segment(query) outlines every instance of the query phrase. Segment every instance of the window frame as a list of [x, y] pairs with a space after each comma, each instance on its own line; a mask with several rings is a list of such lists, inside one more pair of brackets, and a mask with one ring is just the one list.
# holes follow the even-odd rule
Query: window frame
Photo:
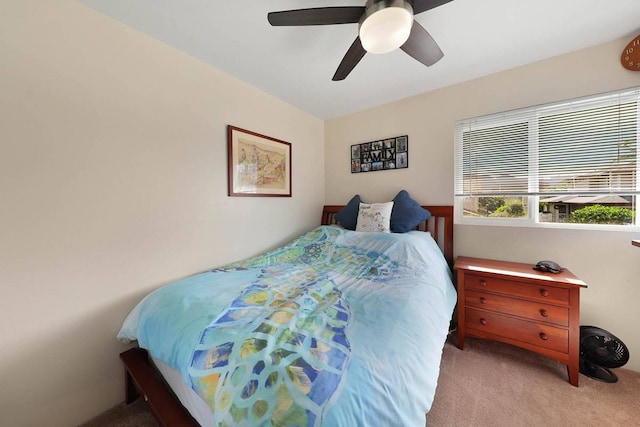
[[[562, 101], [531, 107], [457, 121], [455, 125], [454, 136], [454, 224], [470, 225], [547, 228], [552, 229], [561, 229], [623, 231], [640, 231], [640, 86], [611, 92]], [[575, 105], [586, 105], [585, 109], [619, 104], [622, 95], [634, 93], [636, 105], [635, 184], [635, 206], [635, 221], [634, 225], [568, 223], [560, 222], [540, 222], [538, 207], [541, 197], [548, 197], [539, 195], [539, 147], [538, 130], [540, 118], [552, 114], [560, 114], [577, 110]], [[474, 121], [486, 122], [472, 128], [477, 130], [528, 122], [528, 194], [517, 196], [527, 198], [527, 215], [519, 218], [489, 217], [472, 217], [463, 215], [464, 199], [470, 195], [460, 195], [463, 177], [463, 161], [464, 125]], [[603, 194], [596, 191], [593, 195]], [[477, 197], [483, 197], [480, 193]]]

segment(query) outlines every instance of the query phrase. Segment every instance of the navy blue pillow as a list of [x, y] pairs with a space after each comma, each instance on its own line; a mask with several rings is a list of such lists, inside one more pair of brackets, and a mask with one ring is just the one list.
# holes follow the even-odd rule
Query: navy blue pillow
[[390, 222], [391, 231], [395, 233], [404, 233], [413, 230], [416, 226], [430, 217], [431, 213], [410, 197], [406, 190], [401, 190], [393, 200], [394, 202]]
[[356, 228], [359, 211], [359, 207], [361, 200], [359, 195], [352, 196], [352, 198], [344, 208], [334, 215], [335, 220], [343, 227], [350, 230], [355, 230]]

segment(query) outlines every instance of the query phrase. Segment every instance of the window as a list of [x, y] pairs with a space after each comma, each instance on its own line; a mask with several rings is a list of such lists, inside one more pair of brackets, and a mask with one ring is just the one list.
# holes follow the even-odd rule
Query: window
[[573, 224], [640, 225], [639, 214], [636, 203], [640, 187], [640, 165], [638, 161], [638, 134], [640, 127], [640, 87], [616, 92], [459, 121], [456, 125], [455, 197], [458, 222], [469, 223], [513, 224], [525, 226], [556, 223]]

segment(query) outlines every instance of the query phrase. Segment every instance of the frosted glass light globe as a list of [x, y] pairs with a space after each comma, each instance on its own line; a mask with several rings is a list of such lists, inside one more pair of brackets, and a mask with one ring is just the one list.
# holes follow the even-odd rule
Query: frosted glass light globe
[[402, 46], [407, 40], [410, 34], [413, 22], [413, 17], [412, 12], [403, 7], [387, 7], [370, 14], [361, 24], [359, 30], [359, 35], [363, 48], [370, 53], [381, 54], [390, 52]]

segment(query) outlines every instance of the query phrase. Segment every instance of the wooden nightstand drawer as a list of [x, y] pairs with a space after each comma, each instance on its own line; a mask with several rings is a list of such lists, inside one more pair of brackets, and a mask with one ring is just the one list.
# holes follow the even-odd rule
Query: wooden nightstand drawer
[[490, 312], [478, 310], [470, 308], [466, 308], [465, 312], [466, 318], [466, 328], [471, 331], [479, 331], [483, 333], [493, 334], [557, 351], [564, 353], [568, 353], [568, 331], [564, 329], [513, 318]]
[[474, 289], [489, 292], [501, 293], [506, 295], [538, 300], [551, 303], [556, 303], [568, 305], [569, 301], [569, 289], [523, 282], [477, 275], [467, 274], [465, 277], [465, 289]]
[[521, 317], [537, 321], [550, 323], [566, 327], [569, 323], [569, 311], [568, 307], [563, 307], [546, 304], [535, 301], [530, 301], [512, 298], [505, 296], [483, 292], [468, 290], [465, 294], [465, 306], [478, 308]]

